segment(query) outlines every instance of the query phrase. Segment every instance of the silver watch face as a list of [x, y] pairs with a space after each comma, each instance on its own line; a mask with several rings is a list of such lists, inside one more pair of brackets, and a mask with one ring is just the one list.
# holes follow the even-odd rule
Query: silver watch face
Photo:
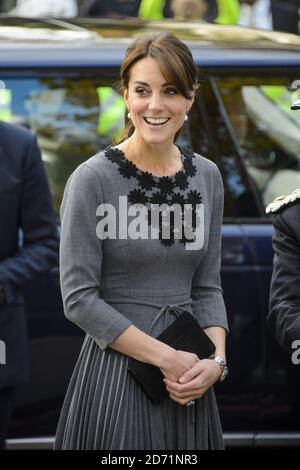
[[219, 364], [222, 370], [221, 377], [220, 375], [219, 381], [223, 381], [227, 376], [229, 371], [228, 367], [223, 359], [218, 356], [212, 356], [211, 359], [215, 362]]

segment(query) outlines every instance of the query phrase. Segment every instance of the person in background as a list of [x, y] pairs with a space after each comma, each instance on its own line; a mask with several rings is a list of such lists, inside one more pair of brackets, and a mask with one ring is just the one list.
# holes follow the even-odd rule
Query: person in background
[[219, 24], [236, 24], [239, 17], [240, 9], [238, 0], [170, 0], [169, 7], [170, 16], [177, 20], [186, 19], [191, 19], [196, 20], [201, 19], [209, 22], [213, 22]]
[[[296, 189], [289, 196], [279, 196], [271, 203], [267, 206], [266, 213], [273, 216], [273, 224], [274, 228], [273, 239], [274, 258], [270, 292], [269, 311], [267, 319], [268, 324], [273, 335], [278, 342], [287, 352], [292, 353], [296, 342], [298, 347], [300, 343], [300, 223], [300, 189]], [[296, 94], [291, 106], [291, 110], [300, 112], [300, 100]]]
[[294, 341], [300, 341], [300, 223], [300, 189], [298, 189], [288, 196], [281, 196], [277, 198], [267, 207], [266, 211], [273, 216], [274, 233], [273, 234], [273, 247], [275, 252], [270, 292], [270, 303], [267, 321], [273, 335], [278, 342], [287, 352], [292, 353]]
[[137, 17], [145, 19], [156, 19], [160, 20], [165, 18], [186, 19], [203, 19], [209, 22], [215, 21], [220, 24], [236, 24], [239, 13], [239, 4], [238, 0], [132, 0], [128, 2], [124, 2], [121, 0], [112, 0], [108, 3], [101, 0], [82, 0], [79, 5], [79, 16], [91, 16], [116, 18], [131, 17]]
[[[28, 365], [27, 352], [27, 337], [26, 318], [22, 288], [29, 281], [46, 272], [58, 263], [58, 240], [55, 215], [52, 206], [51, 196], [42, 160], [34, 136], [27, 130], [21, 127], [0, 121], [0, 335], [1, 345], [5, 345], [5, 352], [6, 360], [0, 362], [0, 449], [4, 449], [13, 406], [13, 394], [17, 385], [26, 381]], [[22, 237], [19, 236], [21, 230]]]
[[218, 24], [236, 24], [239, 16], [239, 4], [238, 0], [170, 0], [165, 4], [167, 8], [164, 11], [165, 16], [172, 17], [176, 20], [203, 20], [207, 22], [214, 22]]

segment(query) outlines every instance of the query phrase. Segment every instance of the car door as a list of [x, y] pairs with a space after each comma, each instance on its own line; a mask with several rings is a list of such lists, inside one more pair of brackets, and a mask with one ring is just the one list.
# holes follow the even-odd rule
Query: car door
[[222, 284], [229, 323], [230, 333], [227, 344], [227, 358], [230, 368], [230, 374], [226, 381], [216, 387], [222, 422], [225, 432], [253, 431], [257, 429], [259, 417], [259, 406], [262, 389], [263, 368], [262, 327], [262, 298], [258, 273], [256, 255], [251, 248], [248, 231], [244, 227], [243, 219], [254, 216], [259, 219], [259, 211], [262, 211], [253, 193], [251, 184], [236, 154], [236, 150], [229, 131], [226, 119], [222, 112], [212, 82], [208, 78], [202, 85], [191, 114], [187, 138], [196, 152], [214, 161], [220, 169], [223, 178], [225, 195], [222, 247]]
[[[241, 409], [240, 420], [252, 426], [257, 444], [264, 441], [262, 432], [272, 431], [279, 434], [300, 429], [299, 408], [296, 392], [300, 384], [300, 372], [288, 356], [276, 343], [269, 333], [266, 323], [273, 258], [271, 239], [273, 231], [270, 218], [266, 217], [265, 208], [276, 196], [289, 193], [300, 185], [300, 115], [291, 111], [292, 88], [298, 69], [285, 74], [279, 69], [268, 72], [257, 69], [250, 74], [241, 73], [212, 78], [209, 82], [215, 101], [211, 100], [207, 111], [209, 115], [214, 114], [211, 127], [217, 146], [215, 153], [226, 186], [222, 268], [224, 293], [231, 325], [231, 337], [228, 342], [229, 354], [238, 388], [247, 385], [249, 411]], [[228, 249], [231, 245], [241, 256], [235, 266], [228, 254]], [[234, 243], [227, 222], [229, 217], [236, 231], [240, 231], [240, 238]], [[253, 411], [253, 416], [249, 421], [250, 407]], [[221, 388], [220, 398], [226, 401]]]

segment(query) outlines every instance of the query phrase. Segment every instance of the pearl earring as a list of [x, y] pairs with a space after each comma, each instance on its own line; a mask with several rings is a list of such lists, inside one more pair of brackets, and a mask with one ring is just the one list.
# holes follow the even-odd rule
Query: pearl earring
[[131, 119], [131, 113], [129, 111], [127, 115], [128, 119]]
[[187, 121], [188, 119], [188, 115], [186, 114], [185, 113], [184, 121]]

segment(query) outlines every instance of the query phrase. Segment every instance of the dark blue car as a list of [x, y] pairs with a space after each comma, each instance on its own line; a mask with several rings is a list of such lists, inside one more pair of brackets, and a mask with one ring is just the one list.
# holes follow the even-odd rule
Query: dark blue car
[[[300, 112], [290, 111], [292, 100], [300, 84], [300, 37], [287, 34], [192, 23], [121, 21], [77, 19], [71, 22], [56, 20], [41, 21], [0, 18], [0, 118], [24, 125], [36, 133], [48, 174], [57, 216], [66, 181], [71, 172], [83, 161], [110, 144], [119, 131], [124, 110], [117, 86], [118, 70], [128, 44], [136, 35], [148, 31], [170, 30], [186, 41], [193, 53], [201, 75], [201, 86], [190, 116], [178, 143], [186, 145], [215, 162], [221, 171], [225, 188], [222, 264], [222, 280], [231, 333], [228, 339], [228, 361], [231, 370], [228, 378], [216, 388], [226, 443], [228, 447], [300, 445], [300, 365], [294, 364], [290, 356], [281, 350], [268, 331], [266, 321], [273, 254], [271, 242], [272, 226], [265, 213], [265, 206], [279, 195], [289, 193], [300, 185]], [[9, 443], [10, 448], [51, 447], [62, 402], [83, 338], [83, 332], [64, 318], [59, 287], [57, 269], [27, 286], [26, 294], [30, 342], [30, 381], [19, 389]], [[117, 110], [112, 123], [109, 104]]]

